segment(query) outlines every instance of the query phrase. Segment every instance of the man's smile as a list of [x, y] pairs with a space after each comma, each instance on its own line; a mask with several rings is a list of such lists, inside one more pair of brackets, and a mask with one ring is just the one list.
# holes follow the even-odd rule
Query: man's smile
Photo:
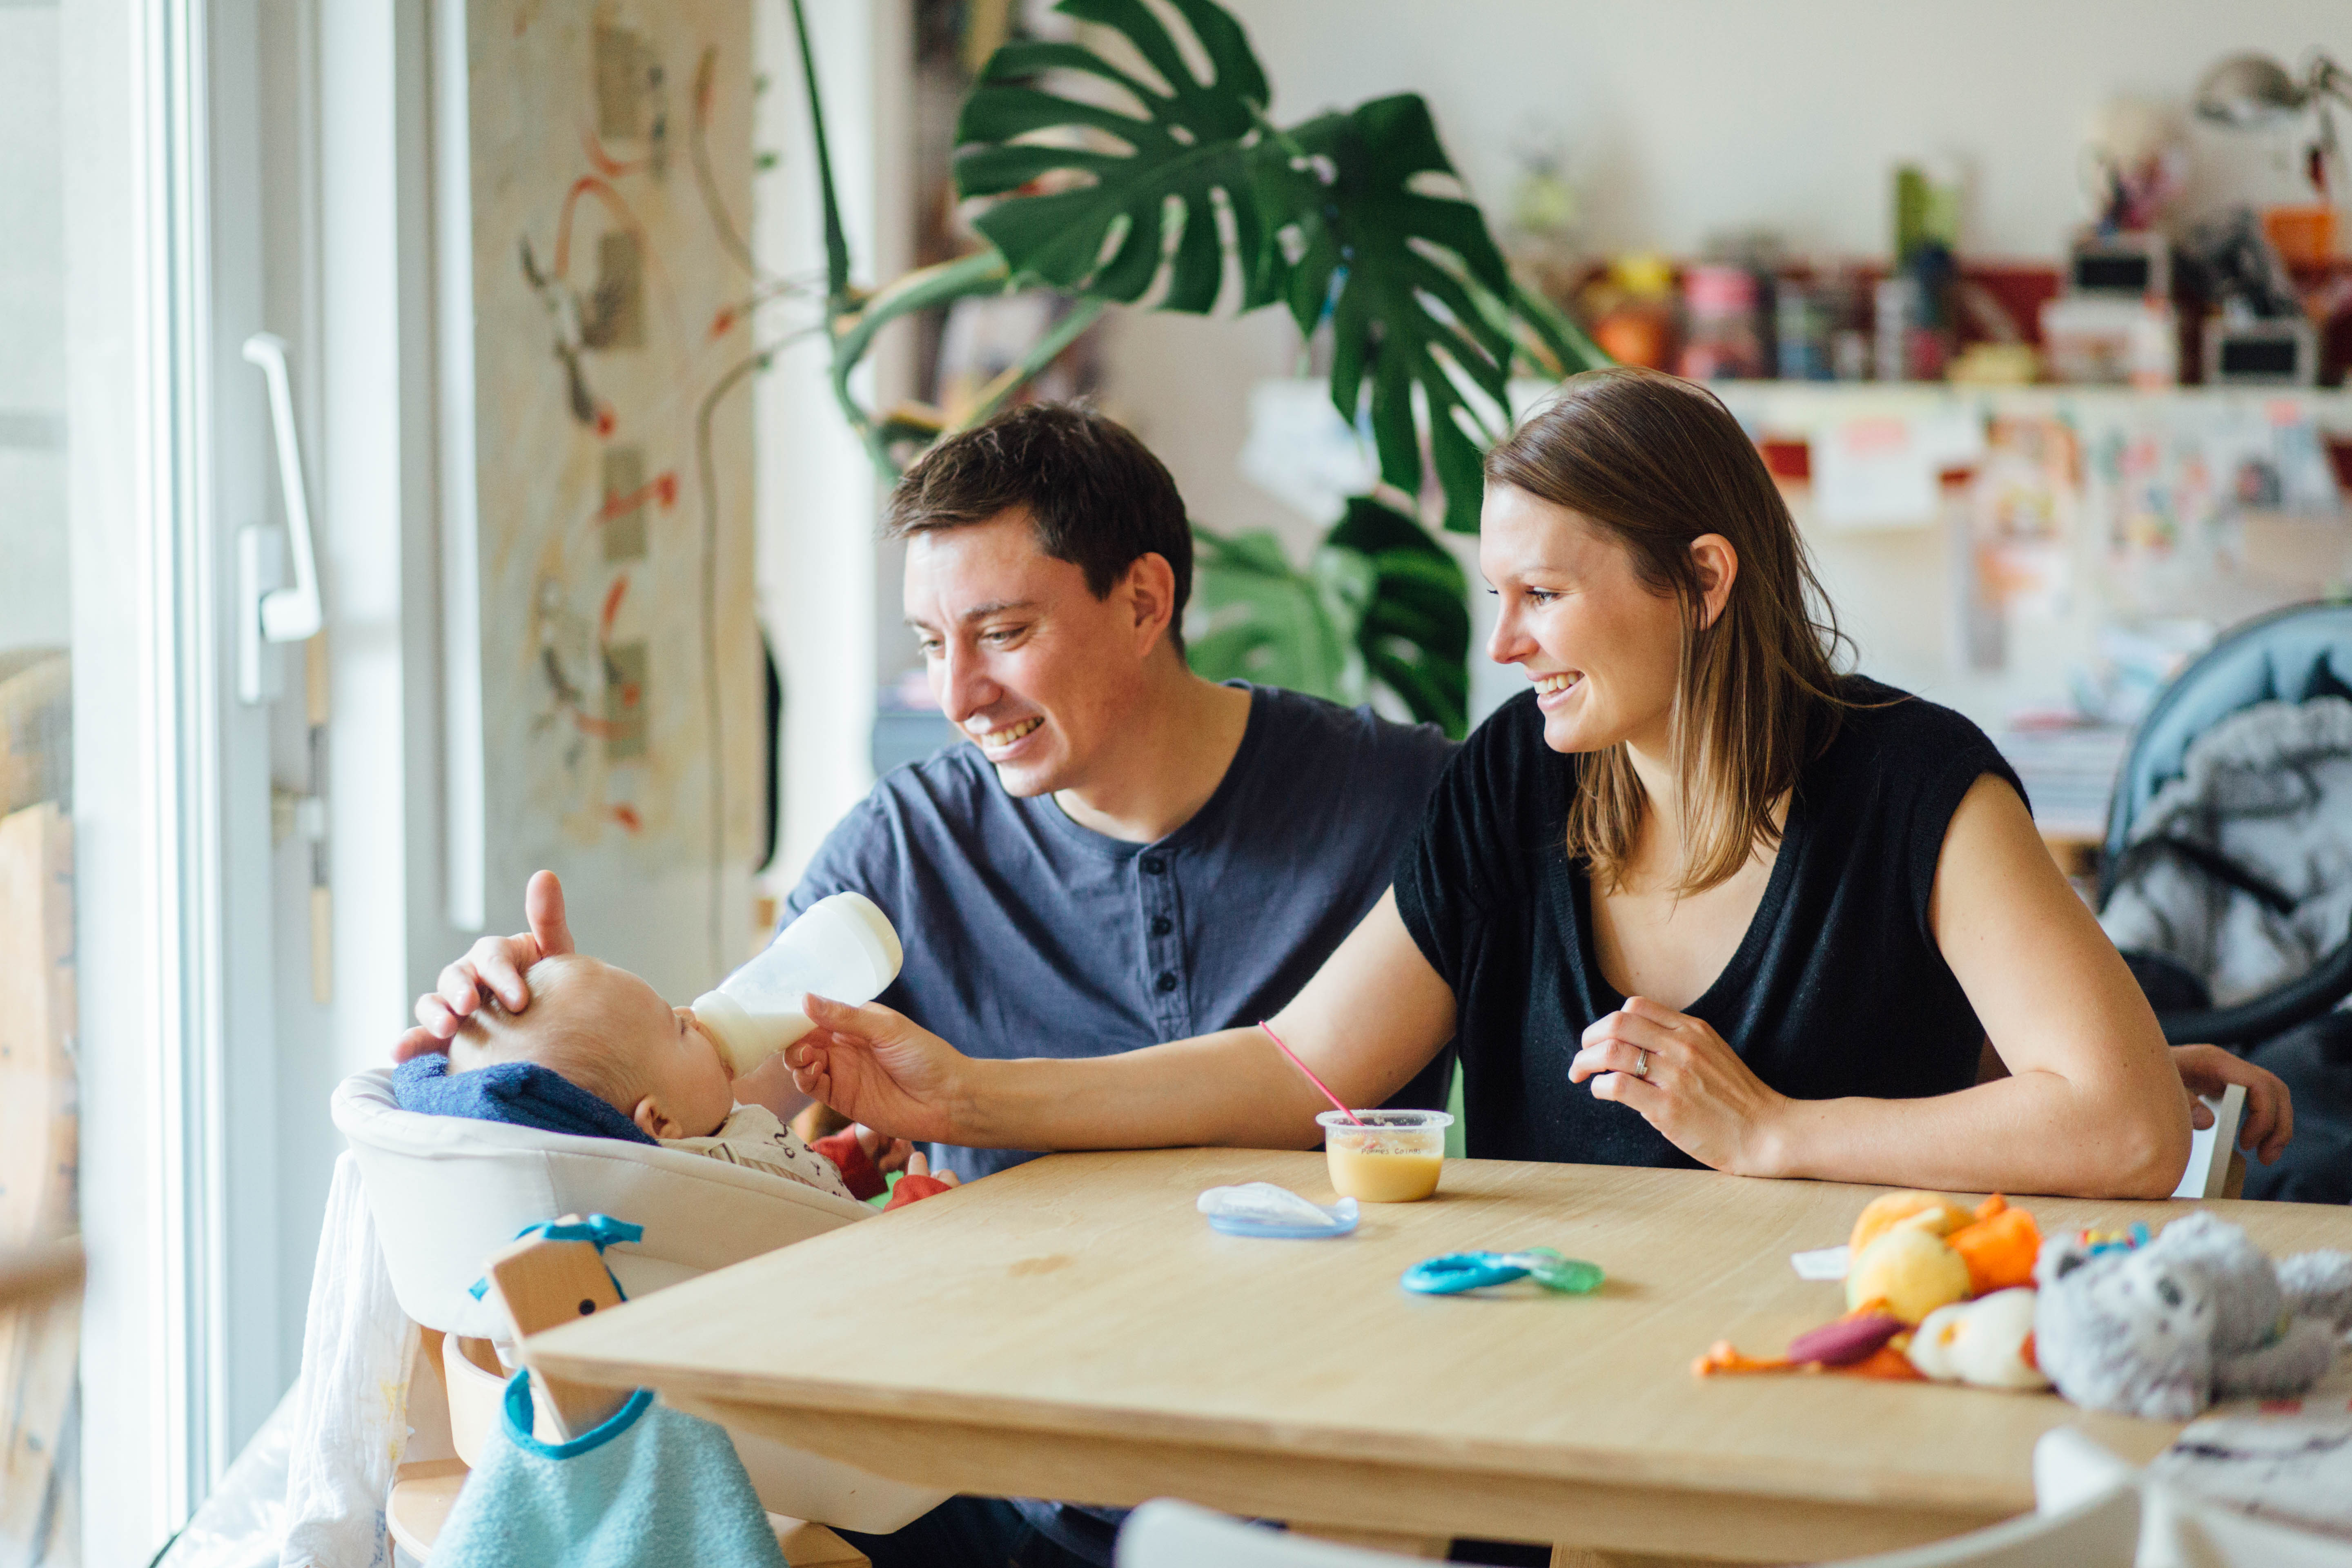
[[1033, 716], [997, 729], [975, 731], [971, 726], [974, 721], [967, 721], [966, 730], [971, 738], [985, 751], [997, 751], [1008, 748], [1039, 728], [1044, 721], [1042, 716]]

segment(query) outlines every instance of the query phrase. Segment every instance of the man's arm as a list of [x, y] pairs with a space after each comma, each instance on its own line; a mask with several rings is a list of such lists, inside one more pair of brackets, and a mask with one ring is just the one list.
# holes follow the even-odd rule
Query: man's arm
[[[887, 1007], [848, 1007], [812, 998], [811, 1014], [820, 1026], [785, 1051], [800, 1088], [856, 1121], [895, 1136], [979, 1147], [1061, 1150], [1206, 1144], [1307, 1149], [1320, 1137], [1314, 1119], [1327, 1102], [1255, 1028], [1239, 1028], [1101, 1058], [975, 1060]], [[1334, 1091], [1356, 1107], [1381, 1104], [1442, 1049], [1454, 1030], [1454, 997], [1408, 933], [1390, 892], [1273, 1022], [1285, 1039]]]

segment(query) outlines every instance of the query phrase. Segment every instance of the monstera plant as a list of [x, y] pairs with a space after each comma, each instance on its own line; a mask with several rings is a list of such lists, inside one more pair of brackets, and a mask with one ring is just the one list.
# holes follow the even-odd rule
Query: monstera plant
[[974, 224], [991, 248], [868, 290], [855, 287], [832, 182], [801, 0], [793, 0], [822, 177], [833, 384], [843, 412], [886, 478], [950, 427], [929, 409], [867, 410], [852, 393], [851, 374], [887, 322], [961, 298], [1045, 288], [1073, 301], [1041, 340], [984, 390], [960, 424], [978, 423], [1011, 399], [1112, 304], [1189, 312], [1286, 307], [1303, 336], [1330, 332], [1330, 397], [1341, 418], [1369, 434], [1382, 493], [1352, 498], [1302, 571], [1269, 532], [1226, 536], [1199, 527], [1198, 596], [1208, 627], [1189, 645], [1193, 667], [1216, 679], [1237, 674], [1353, 701], [1383, 686], [1415, 715], [1461, 734], [1466, 715], [1469, 626], [1464, 577], [1454, 558], [1418, 519], [1427, 476], [1444, 528], [1476, 531], [1483, 450], [1507, 429], [1507, 381], [1516, 369], [1549, 378], [1607, 362], [1569, 319], [1513, 279], [1476, 206], [1463, 197], [1424, 100], [1412, 93], [1386, 97], [1285, 129], [1267, 118], [1271, 89], [1241, 26], [1213, 0], [1167, 0], [1208, 68], [1205, 79], [1145, 0], [1060, 0], [1059, 13], [1124, 38], [1138, 69], [1080, 42], [1014, 40], [991, 57], [961, 110], [953, 170], [960, 195], [985, 200]]

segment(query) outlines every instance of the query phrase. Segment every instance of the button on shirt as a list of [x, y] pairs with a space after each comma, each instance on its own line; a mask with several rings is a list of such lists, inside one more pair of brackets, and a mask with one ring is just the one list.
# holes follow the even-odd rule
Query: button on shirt
[[[832, 832], [787, 901], [787, 920], [841, 889], [865, 892], [888, 914], [901, 935], [906, 965], [882, 1000], [976, 1058], [1097, 1057], [1259, 1021], [1285, 1005], [1381, 898], [1453, 747], [1433, 726], [1403, 725], [1287, 690], [1253, 687], [1250, 717], [1236, 756], [1207, 804], [1178, 830], [1148, 846], [1111, 838], [1074, 823], [1050, 795], [1018, 800], [1006, 793], [975, 746], [962, 742], [890, 773]], [[1032, 1157], [1021, 1152], [934, 1147], [933, 1162], [974, 1178]], [[1452, 1068], [1450, 1051], [1431, 1063], [1391, 1103], [1433, 1108], [1443, 1105]]]

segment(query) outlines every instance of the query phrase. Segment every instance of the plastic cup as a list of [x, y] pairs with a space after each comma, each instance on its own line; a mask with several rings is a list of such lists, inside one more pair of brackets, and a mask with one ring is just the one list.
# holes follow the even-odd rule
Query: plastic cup
[[1443, 1161], [1445, 1130], [1454, 1120], [1448, 1112], [1413, 1110], [1356, 1110], [1360, 1126], [1339, 1110], [1322, 1112], [1317, 1120], [1324, 1131], [1330, 1181], [1338, 1194], [1374, 1203], [1412, 1202], [1429, 1197], [1438, 1187]]

